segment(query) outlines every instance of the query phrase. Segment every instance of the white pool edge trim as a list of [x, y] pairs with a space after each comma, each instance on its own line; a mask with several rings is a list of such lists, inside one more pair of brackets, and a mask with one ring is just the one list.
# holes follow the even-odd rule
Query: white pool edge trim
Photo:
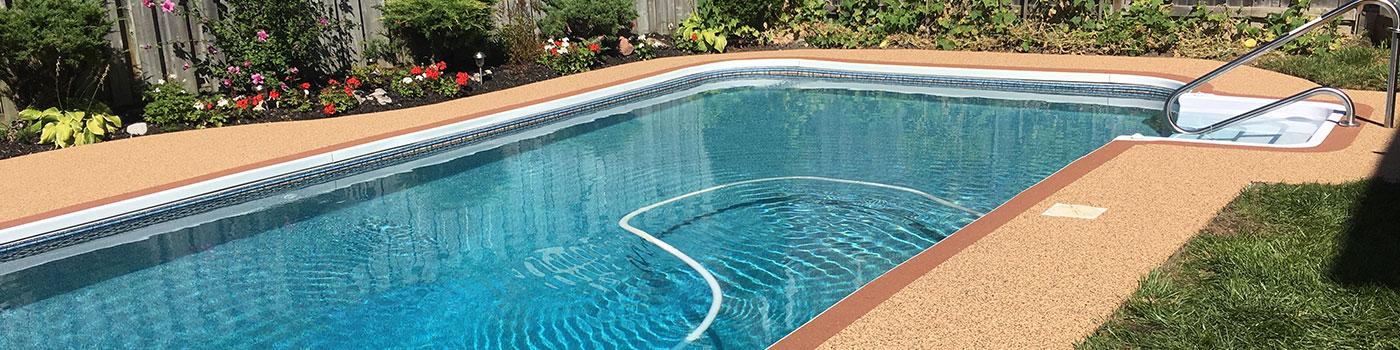
[[808, 180], [860, 185], [897, 190], [912, 193], [927, 198], [941, 205], [980, 217], [986, 214], [962, 206], [953, 202], [913, 188], [872, 182], [814, 176], [783, 176], [737, 181], [709, 187], [666, 199], [634, 210], [623, 216], [618, 223], [621, 228], [651, 243], [682, 261], [699, 274], [707, 283], [711, 292], [711, 304], [704, 319], [685, 337], [685, 342], [693, 342], [699, 339], [712, 324], [721, 308], [723, 296], [721, 286], [711, 272], [696, 260], [667, 243], [646, 232], [631, 225], [630, 220], [641, 214], [662, 206], [695, 196], [730, 187], [763, 182], [794, 180]]
[[[1184, 84], [1170, 79], [1123, 74], [1033, 71], [967, 68], [958, 68], [839, 62], [814, 59], [745, 59], [710, 63], [675, 70], [611, 86], [434, 128], [366, 143], [237, 173], [95, 207], [36, 220], [0, 230], [0, 244], [10, 243], [54, 231], [226, 189], [240, 185], [371, 154], [384, 150], [435, 138], [488, 127], [554, 109], [604, 98], [690, 75], [721, 70], [790, 67], [846, 70], [855, 72], [1043, 81], [1050, 82], [1098, 82], [1175, 88]], [[1190, 143], [1216, 143], [1206, 140], [1150, 138], [1156, 140]], [[1103, 97], [1105, 105], [1122, 98]], [[1262, 147], [1282, 147], [1275, 145], [1254, 145]]]

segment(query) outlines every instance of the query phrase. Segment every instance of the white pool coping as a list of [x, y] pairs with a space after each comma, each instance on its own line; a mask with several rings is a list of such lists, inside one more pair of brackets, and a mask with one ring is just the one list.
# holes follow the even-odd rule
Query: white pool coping
[[[546, 102], [488, 115], [448, 125], [357, 145], [225, 176], [91, 208], [38, 220], [0, 230], [0, 244], [14, 242], [54, 231], [226, 189], [236, 186], [372, 154], [379, 151], [445, 136], [485, 128], [554, 109], [608, 97], [690, 75], [721, 70], [762, 68], [814, 68], [876, 73], [1066, 82], [1087, 82], [1141, 85], [1173, 89], [1184, 84], [1170, 79], [1123, 74], [1033, 71], [932, 67], [838, 62], [808, 59], [751, 59], [720, 62], [684, 68]], [[1311, 114], [1310, 120], [1325, 119], [1306, 142], [1287, 145], [1249, 144], [1262, 147], [1303, 148], [1318, 146], [1329, 133], [1339, 116], [1340, 105], [1318, 102], [1302, 102], [1241, 125], [1268, 127], [1270, 120], [1297, 119], [1299, 114]], [[1268, 99], [1233, 97], [1193, 93], [1182, 99], [1182, 123], [1191, 125], [1191, 116], [1244, 111], [1272, 101]], [[984, 91], [978, 97], [1013, 99], [1030, 98], [1063, 102], [1141, 107], [1152, 107], [1151, 101], [1119, 98], [1070, 96]], [[520, 136], [493, 139], [459, 150], [407, 163], [420, 166], [453, 158], [518, 140]], [[367, 179], [393, 174], [392, 168], [378, 170], [314, 186], [322, 192]], [[1170, 141], [1175, 142], [1244, 145], [1240, 142], [1137, 136], [1125, 136], [1117, 139], [1127, 141]], [[89, 243], [105, 242], [101, 246], [116, 244], [117, 235], [78, 245], [90, 248], [64, 247], [53, 252], [74, 249], [64, 256], [95, 249]], [[552, 124], [522, 134], [537, 136], [585, 121]], [[264, 199], [234, 206], [250, 211], [268, 204]], [[0, 264], [0, 271], [22, 266], [30, 257]], [[912, 88], [923, 92], [958, 94], [946, 88]], [[911, 87], [893, 86], [893, 91], [910, 92]], [[133, 241], [145, 237], [127, 237], [119, 241]], [[693, 92], [687, 89], [666, 96]], [[170, 229], [169, 223], [154, 225]], [[53, 260], [53, 254], [44, 254], [47, 260]]]

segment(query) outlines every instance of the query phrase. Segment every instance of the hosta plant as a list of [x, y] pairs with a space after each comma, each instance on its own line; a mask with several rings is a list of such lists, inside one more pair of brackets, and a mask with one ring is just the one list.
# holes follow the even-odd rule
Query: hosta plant
[[27, 135], [39, 135], [39, 142], [45, 144], [52, 144], [59, 148], [95, 143], [117, 131], [121, 126], [121, 121], [118, 117], [109, 114], [91, 113], [80, 111], [62, 111], [56, 108], [49, 108], [42, 111], [30, 108], [19, 113], [19, 120], [27, 125], [24, 131]]

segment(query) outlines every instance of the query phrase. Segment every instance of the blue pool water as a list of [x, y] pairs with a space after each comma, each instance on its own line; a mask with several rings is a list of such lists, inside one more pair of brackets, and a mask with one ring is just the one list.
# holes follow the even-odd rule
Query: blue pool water
[[[0, 349], [74, 348], [670, 348], [703, 319], [710, 293], [698, 275], [671, 256], [618, 227], [618, 218], [639, 207], [702, 188], [735, 181], [782, 176], [817, 176], [875, 182], [914, 188], [983, 213], [1118, 135], [1158, 133], [1145, 123], [1155, 112], [1126, 108], [825, 88], [798, 89], [780, 85], [718, 89], [646, 106], [449, 161], [404, 172], [0, 276]], [[733, 187], [690, 198], [641, 215], [631, 222], [701, 261], [723, 285], [725, 299], [716, 324], [692, 348], [750, 349], [768, 346], [870, 280], [978, 218], [910, 193], [875, 187], [808, 181], [775, 181]]]

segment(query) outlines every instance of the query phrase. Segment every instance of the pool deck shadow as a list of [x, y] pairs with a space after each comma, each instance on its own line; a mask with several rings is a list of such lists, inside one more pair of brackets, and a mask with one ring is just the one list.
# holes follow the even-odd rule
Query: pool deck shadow
[[[1342, 130], [1318, 150], [1287, 150], [1115, 141], [1083, 159], [926, 252], [841, 303], [777, 345], [781, 348], [1067, 348], [1094, 331], [1137, 286], [1138, 280], [1173, 254], [1251, 182], [1342, 182], [1370, 177], [1380, 169], [1400, 169], [1400, 160], [1389, 159], [1400, 151], [1389, 148], [1395, 131], [1369, 124]], [[416, 131], [691, 66], [734, 59], [797, 58], [908, 65], [1139, 74], [1185, 81], [1223, 64], [1215, 61], [1169, 58], [1081, 56], [907, 50], [795, 50], [665, 58], [618, 66], [422, 107], [329, 119], [239, 126], [147, 136], [0, 160], [0, 220], [1, 228], [258, 167]], [[1394, 213], [1392, 197], [1369, 196], [1359, 209], [1376, 222], [1359, 221], [1353, 262], [1339, 263], [1338, 271], [1347, 271], [1347, 264], [1398, 263], [1394, 226], [1385, 214]], [[1214, 81], [1208, 89], [1219, 94], [1282, 97], [1316, 85], [1296, 77], [1245, 67]], [[1109, 209], [1096, 220], [1040, 216], [1053, 203], [1080, 204]], [[1356, 103], [1369, 106], [1362, 116], [1377, 121], [1384, 92], [1351, 91]], [[1395, 275], [1353, 274], [1359, 283], [1394, 283]], [[1373, 251], [1377, 239], [1387, 240], [1389, 248]]]

